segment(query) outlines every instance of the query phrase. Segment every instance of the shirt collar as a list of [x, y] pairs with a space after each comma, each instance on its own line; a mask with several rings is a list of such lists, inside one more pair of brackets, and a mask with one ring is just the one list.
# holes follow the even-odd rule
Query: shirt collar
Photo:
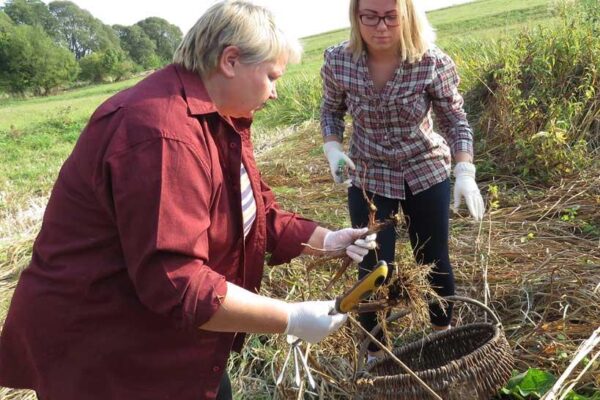
[[359, 71], [363, 74], [364, 78], [369, 76], [368, 63], [367, 58], [367, 54], [366, 50], [362, 50], [362, 51], [357, 61], [358, 67], [359, 67]]
[[189, 71], [180, 65], [174, 65], [183, 87], [184, 97], [191, 115], [199, 115], [217, 112], [217, 108], [209, 96], [201, 77], [197, 73]]
[[[213, 113], [217, 113], [218, 111], [214, 103], [209, 96], [206, 90], [204, 83], [199, 75], [184, 68], [183, 66], [175, 64], [174, 66], [180, 78], [183, 88], [185, 100], [188, 106], [188, 109], [191, 115], [200, 115]], [[248, 135], [252, 120], [247, 118], [227, 118], [221, 117], [235, 129], [239, 133], [243, 136]]]

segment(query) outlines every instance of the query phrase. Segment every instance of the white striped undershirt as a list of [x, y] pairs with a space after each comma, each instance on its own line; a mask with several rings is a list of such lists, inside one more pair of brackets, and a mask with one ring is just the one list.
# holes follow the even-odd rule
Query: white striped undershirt
[[243, 163], [241, 163], [240, 176], [241, 202], [242, 211], [243, 215], [243, 221], [244, 237], [245, 239], [252, 227], [254, 221], [256, 217], [256, 205], [254, 197], [253, 192], [248, 175]]

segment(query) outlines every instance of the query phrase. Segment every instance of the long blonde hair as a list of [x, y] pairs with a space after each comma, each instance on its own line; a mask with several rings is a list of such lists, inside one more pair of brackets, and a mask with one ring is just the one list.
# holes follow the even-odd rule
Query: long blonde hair
[[[396, 0], [396, 9], [400, 24], [401, 33], [398, 45], [398, 51], [402, 61], [414, 62], [420, 61], [427, 50], [431, 48], [435, 40], [435, 33], [426, 16], [424, 11], [412, 0]], [[359, 6], [359, 0], [351, 0], [349, 9], [350, 25], [350, 38], [348, 44], [348, 50], [352, 53], [354, 60], [358, 59], [366, 48], [366, 46], [361, 36], [359, 24], [361, 23], [358, 16]]]
[[205, 77], [217, 68], [220, 56], [225, 47], [232, 45], [237, 46], [240, 50], [241, 62], [251, 64], [274, 60], [281, 56], [286, 56], [290, 63], [298, 62], [301, 54], [301, 47], [297, 39], [290, 38], [276, 26], [273, 15], [265, 8], [246, 1], [236, 0], [225, 0], [215, 4], [207, 10], [185, 36], [175, 52], [173, 62], [199, 74]]

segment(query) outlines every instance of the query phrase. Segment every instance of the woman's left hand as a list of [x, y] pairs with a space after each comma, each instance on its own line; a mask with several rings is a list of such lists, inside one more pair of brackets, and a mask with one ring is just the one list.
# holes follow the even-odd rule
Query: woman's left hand
[[376, 234], [373, 234], [363, 237], [368, 231], [368, 228], [352, 229], [354, 228], [347, 228], [328, 232], [324, 239], [323, 246], [325, 250], [330, 250], [345, 249], [348, 256], [353, 260], [358, 263], [362, 261], [369, 251], [375, 249], [377, 245], [376, 240]]
[[476, 169], [472, 163], [466, 162], [459, 162], [455, 165], [454, 172], [455, 179], [454, 190], [454, 207], [455, 211], [460, 205], [462, 197], [464, 197], [469, 211], [471, 215], [476, 221], [480, 221], [483, 217], [485, 210], [484, 203], [479, 189], [476, 183], [475, 178]]

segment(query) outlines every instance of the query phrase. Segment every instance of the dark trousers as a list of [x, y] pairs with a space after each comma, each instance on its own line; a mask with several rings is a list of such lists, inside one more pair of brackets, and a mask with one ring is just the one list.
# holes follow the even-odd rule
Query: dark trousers
[[[449, 222], [450, 182], [446, 180], [414, 196], [405, 183], [406, 196], [404, 200], [393, 199], [365, 192], [377, 208], [376, 219], [383, 220], [397, 213], [400, 205], [404, 214], [415, 261], [419, 264], [435, 264], [429, 277], [432, 286], [437, 293], [442, 296], [453, 295], [455, 289], [453, 273], [449, 258], [448, 247]], [[378, 233], [377, 237], [378, 249], [370, 252], [359, 265], [359, 279], [368, 274], [376, 264], [378, 260], [385, 260], [388, 264], [394, 263], [396, 236], [394, 227], [390, 227]], [[362, 190], [352, 185], [348, 190], [348, 204], [352, 227], [363, 227], [368, 225], [369, 207]], [[438, 326], [448, 326], [451, 320], [452, 306], [450, 302], [448, 307], [445, 311], [437, 304], [430, 306], [429, 310], [431, 323]], [[359, 317], [362, 326], [370, 332], [377, 324], [376, 313], [362, 313]], [[376, 352], [379, 348], [374, 343], [370, 343], [369, 350]]]
[[232, 400], [232, 389], [230, 379], [227, 372], [225, 372], [222, 377], [217, 395], [216, 400]]

